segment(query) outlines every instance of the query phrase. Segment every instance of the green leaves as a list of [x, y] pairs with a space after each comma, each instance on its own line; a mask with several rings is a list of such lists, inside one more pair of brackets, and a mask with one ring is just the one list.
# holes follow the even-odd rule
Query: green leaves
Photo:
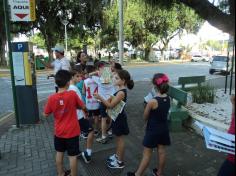
[[181, 4], [191, 8], [193, 10], [204, 20], [206, 20], [212, 25], [219, 29], [232, 35], [233, 37], [235, 34], [235, 22], [234, 24], [235, 18], [235, 0], [220, 0], [216, 1], [202, 0], [139, 0], [144, 2], [148, 5], [152, 5], [150, 6], [155, 9], [155, 8], [164, 7], [171, 8], [177, 4]]

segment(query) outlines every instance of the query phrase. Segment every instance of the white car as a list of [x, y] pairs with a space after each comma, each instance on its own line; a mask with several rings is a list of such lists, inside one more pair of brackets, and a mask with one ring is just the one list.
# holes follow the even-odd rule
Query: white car
[[203, 61], [204, 58], [200, 55], [193, 55], [191, 59], [191, 62], [198, 62]]
[[203, 56], [203, 57], [202, 61], [206, 62], [210, 62], [210, 57], [206, 56]]
[[228, 63], [228, 69], [227, 66], [227, 60], [228, 60], [227, 56], [214, 56], [212, 57], [211, 66], [209, 72], [210, 74], [214, 74], [215, 72], [219, 72], [225, 74], [229, 74], [230, 72], [231, 66], [231, 62]]

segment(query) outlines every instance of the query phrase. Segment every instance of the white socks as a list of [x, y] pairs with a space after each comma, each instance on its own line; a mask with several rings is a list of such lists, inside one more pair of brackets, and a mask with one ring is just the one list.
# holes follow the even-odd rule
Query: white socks
[[87, 154], [88, 154], [90, 157], [92, 153], [92, 149], [86, 149]]

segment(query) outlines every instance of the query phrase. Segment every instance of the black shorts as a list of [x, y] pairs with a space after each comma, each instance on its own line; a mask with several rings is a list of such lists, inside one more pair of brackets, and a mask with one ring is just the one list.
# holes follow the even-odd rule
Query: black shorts
[[84, 133], [88, 133], [94, 130], [92, 125], [88, 119], [83, 118], [79, 120], [80, 130]]
[[149, 132], [146, 132], [146, 133], [143, 140], [143, 146], [149, 148], [157, 148], [158, 145], [162, 145], [169, 146], [171, 143], [170, 137], [168, 132], [162, 134], [158, 134]]
[[112, 127], [112, 133], [116, 136], [128, 135], [129, 133], [129, 129], [128, 125], [127, 118], [126, 114], [120, 114], [117, 118], [115, 122], [112, 119], [111, 129]]
[[89, 116], [89, 117], [98, 116], [100, 115], [100, 110], [98, 109], [96, 110], [88, 110]]
[[106, 107], [102, 102], [100, 105], [100, 114], [102, 118], [107, 118], [108, 116], [107, 112], [106, 111], [107, 108]]
[[79, 136], [78, 136], [71, 138], [66, 139], [64, 138], [60, 138], [56, 136], [54, 136], [54, 142], [55, 150], [58, 152], [63, 152], [63, 154], [66, 150], [68, 154], [68, 156], [77, 156], [79, 153]]

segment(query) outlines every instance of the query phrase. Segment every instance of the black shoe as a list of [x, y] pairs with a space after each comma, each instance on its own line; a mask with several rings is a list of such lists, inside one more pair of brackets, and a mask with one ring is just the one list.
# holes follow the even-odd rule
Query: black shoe
[[129, 172], [128, 171], [127, 176], [135, 176], [135, 173], [133, 172]]
[[85, 152], [82, 152], [82, 156], [85, 162], [86, 164], [87, 162], [87, 164], [91, 162], [91, 156], [88, 155], [87, 151], [83, 151]]
[[97, 137], [99, 136], [100, 132], [96, 130], [94, 132], [94, 136]]
[[65, 170], [64, 172], [66, 173], [63, 175], [68, 176], [71, 174], [71, 170]]
[[158, 176], [157, 171], [158, 173], [158, 169], [156, 168], [155, 167], [152, 171], [153, 176]]

